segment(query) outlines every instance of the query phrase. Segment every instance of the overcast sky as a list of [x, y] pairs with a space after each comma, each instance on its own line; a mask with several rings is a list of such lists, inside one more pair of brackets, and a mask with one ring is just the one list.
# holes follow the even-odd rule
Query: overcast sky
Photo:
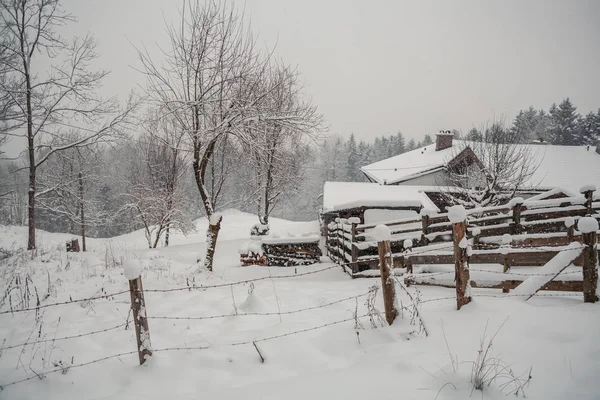
[[[401, 131], [408, 137], [419, 139], [425, 134], [453, 128], [465, 131], [492, 118], [504, 116], [510, 121], [519, 109], [532, 105], [545, 108], [569, 96], [582, 114], [598, 109], [600, 103], [600, 1], [532, 1], [371, 1], [325, 0], [248, 0], [234, 3], [245, 10], [255, 32], [263, 43], [271, 47], [277, 42], [277, 53], [286, 63], [299, 67], [307, 92], [326, 118], [332, 133], [348, 135], [352, 132], [365, 139]], [[66, 0], [63, 7], [80, 19], [67, 33], [75, 34], [93, 33], [99, 41], [100, 64], [112, 71], [103, 92], [124, 94], [140, 82], [140, 75], [130, 67], [137, 64], [132, 45], [152, 47], [165, 42], [164, 20], [175, 21], [181, 1], [165, 0]]]

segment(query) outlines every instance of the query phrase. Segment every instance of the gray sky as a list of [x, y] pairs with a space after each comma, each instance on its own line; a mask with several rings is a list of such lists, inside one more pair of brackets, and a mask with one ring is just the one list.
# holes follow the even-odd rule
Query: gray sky
[[[512, 119], [517, 111], [530, 105], [546, 108], [568, 95], [582, 114], [597, 109], [600, 103], [600, 1], [511, 0], [507, 1], [358, 1], [335, 0], [248, 0], [235, 3], [244, 8], [258, 38], [269, 46], [277, 45], [277, 54], [287, 63], [298, 67], [306, 84], [306, 90], [325, 117], [332, 133], [347, 135], [352, 132], [365, 139], [401, 131], [408, 137], [419, 139], [425, 134], [455, 128], [465, 131], [494, 117]], [[165, 42], [164, 19], [174, 21], [181, 2], [169, 0], [64, 0], [64, 8], [79, 18], [79, 22], [65, 33], [78, 34], [93, 33], [99, 41], [100, 65], [113, 71], [106, 82], [104, 92], [123, 94], [140, 82], [140, 75], [129, 66], [138, 64], [131, 43], [151, 47]]]

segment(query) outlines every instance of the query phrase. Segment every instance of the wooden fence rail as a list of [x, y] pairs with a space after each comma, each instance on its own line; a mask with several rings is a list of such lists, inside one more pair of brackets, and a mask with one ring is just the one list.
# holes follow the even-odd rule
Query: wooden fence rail
[[[574, 241], [582, 241], [582, 234], [575, 229], [577, 220], [589, 214], [596, 219], [600, 219], [600, 202], [595, 192], [588, 190], [580, 196], [530, 201], [517, 198], [505, 205], [467, 210], [466, 230], [467, 238], [472, 241], [473, 254], [470, 259], [470, 263], [496, 263], [504, 265], [505, 269], [515, 266], [535, 265], [540, 266], [556, 255], [560, 248]], [[437, 264], [452, 263], [452, 250], [441, 251], [436, 245], [451, 244], [453, 225], [446, 214], [435, 214], [422, 209], [421, 218], [408, 218], [384, 222], [391, 232], [390, 248], [394, 257], [393, 264], [395, 268], [419, 264]], [[358, 218], [338, 219], [327, 226], [326, 248], [330, 258], [340, 264], [350, 263], [349, 272], [353, 275], [369, 269], [378, 269], [378, 245], [373, 236], [374, 224], [361, 224]], [[511, 235], [510, 243], [503, 243], [504, 235]], [[410, 241], [410, 252], [404, 245]]]

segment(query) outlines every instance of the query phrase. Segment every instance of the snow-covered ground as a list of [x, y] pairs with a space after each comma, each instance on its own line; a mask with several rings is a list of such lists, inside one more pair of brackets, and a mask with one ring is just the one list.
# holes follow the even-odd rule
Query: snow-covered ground
[[[362, 327], [356, 328], [353, 314], [367, 314], [366, 296], [338, 302], [338, 300], [367, 293], [380, 279], [352, 279], [324, 256], [320, 265], [292, 268], [240, 267], [238, 249], [249, 237], [249, 229], [256, 221], [256, 216], [232, 211], [225, 213], [213, 273], [197, 272], [196, 260], [203, 255], [206, 221], [198, 221], [198, 233], [190, 236], [174, 235], [168, 248], [148, 250], [142, 231], [110, 239], [88, 239], [88, 253], [64, 253], [64, 242], [73, 236], [39, 232], [39, 255], [32, 260], [22, 257], [13, 261], [33, 279], [29, 290], [37, 291], [43, 305], [122, 291], [126, 293], [109, 298], [49, 307], [36, 311], [0, 315], [0, 385], [33, 376], [30, 380], [2, 388], [0, 399], [242, 399], [427, 399], [504, 398], [511, 390], [500, 391], [506, 381], [506, 369], [490, 387], [472, 393], [471, 368], [485, 330], [489, 339], [504, 322], [493, 342], [493, 353], [518, 376], [533, 376], [524, 390], [529, 399], [600, 399], [600, 304], [584, 304], [581, 295], [565, 296], [544, 292], [526, 302], [518, 298], [506, 298], [497, 290], [473, 289], [473, 302], [456, 312], [454, 290], [436, 287], [409, 288], [411, 295], [421, 297], [420, 311], [429, 335], [414, 333], [420, 328], [412, 323], [409, 310], [390, 327], [372, 328], [368, 317], [361, 318]], [[129, 259], [138, 259], [145, 268], [142, 273], [152, 346], [156, 351], [148, 363], [140, 368], [136, 353], [128, 354], [43, 376], [44, 372], [72, 364], [77, 365], [123, 353], [136, 352], [134, 329], [123, 329], [130, 305], [127, 282], [120, 264]], [[0, 227], [0, 247], [9, 248], [25, 244], [26, 227]], [[273, 220], [271, 224], [274, 234], [317, 232], [317, 224]], [[3, 297], [15, 277], [7, 265], [0, 273]], [[206, 288], [154, 293], [153, 289], [185, 288], [188, 284]], [[398, 299], [404, 307], [411, 303], [407, 295], [398, 289]], [[208, 319], [162, 319], [157, 317], [200, 317], [230, 315]], [[383, 311], [381, 293], [377, 294], [376, 307]], [[256, 342], [266, 362], [262, 363], [252, 341]], [[225, 285], [263, 277], [255, 282]], [[119, 327], [89, 336], [85, 333]], [[83, 336], [66, 340], [52, 339], [78, 335]], [[47, 340], [22, 347], [9, 347]], [[5, 303], [0, 312], [11, 308]], [[35, 307], [35, 293], [30, 304]]]

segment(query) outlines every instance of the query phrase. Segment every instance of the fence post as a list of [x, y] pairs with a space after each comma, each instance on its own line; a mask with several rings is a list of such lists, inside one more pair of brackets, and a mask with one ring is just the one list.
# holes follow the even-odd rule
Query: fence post
[[131, 307], [133, 314], [138, 352], [140, 366], [143, 365], [148, 358], [152, 355], [149, 330], [141, 276], [141, 264], [136, 260], [129, 260], [123, 264], [125, 277], [129, 280], [129, 284], [131, 301]]
[[422, 218], [422, 235], [425, 236], [430, 232], [428, 232], [429, 220], [429, 216], [427, 211], [423, 211], [425, 210], [424, 208], [421, 212]]
[[594, 193], [596, 189], [594, 185], [586, 185], [581, 188], [580, 191], [585, 197], [586, 199], [586, 205], [587, 209], [586, 213], [591, 215], [593, 212], [592, 206]]
[[351, 224], [351, 257], [354, 269], [356, 266], [356, 262], [358, 258], [358, 249], [355, 244], [356, 242], [357, 226], [360, 221], [360, 220], [357, 221], [358, 217], [353, 217], [348, 220]]
[[457, 310], [460, 310], [462, 306], [467, 304], [471, 301], [470, 290], [470, 276], [467, 261], [467, 250], [466, 225], [466, 212], [463, 206], [457, 205], [448, 208], [448, 216], [453, 226], [454, 258], [455, 258], [455, 274], [457, 301]]
[[522, 198], [518, 197], [511, 200], [510, 204], [512, 204], [512, 211], [513, 215], [512, 217], [512, 221], [509, 227], [509, 233], [514, 235], [515, 234], [520, 234], [522, 231], [521, 221], [521, 217], [522, 205], [524, 201]]
[[386, 317], [386, 320], [390, 326], [398, 314], [396, 306], [394, 278], [392, 270], [393, 266], [390, 243], [391, 235], [389, 227], [382, 225], [377, 225], [375, 229], [375, 237], [378, 242], [378, 248], [379, 262], [382, 285], [384, 301], [384, 305]]
[[578, 230], [581, 231], [582, 235], [583, 244], [587, 246], [584, 250], [583, 255], [583, 286], [584, 302], [589, 302], [594, 303], [599, 300], [596, 292], [598, 281], [598, 271], [597, 266], [598, 262], [597, 241], [598, 221], [594, 218], [590, 216], [582, 217], [578, 222]]

